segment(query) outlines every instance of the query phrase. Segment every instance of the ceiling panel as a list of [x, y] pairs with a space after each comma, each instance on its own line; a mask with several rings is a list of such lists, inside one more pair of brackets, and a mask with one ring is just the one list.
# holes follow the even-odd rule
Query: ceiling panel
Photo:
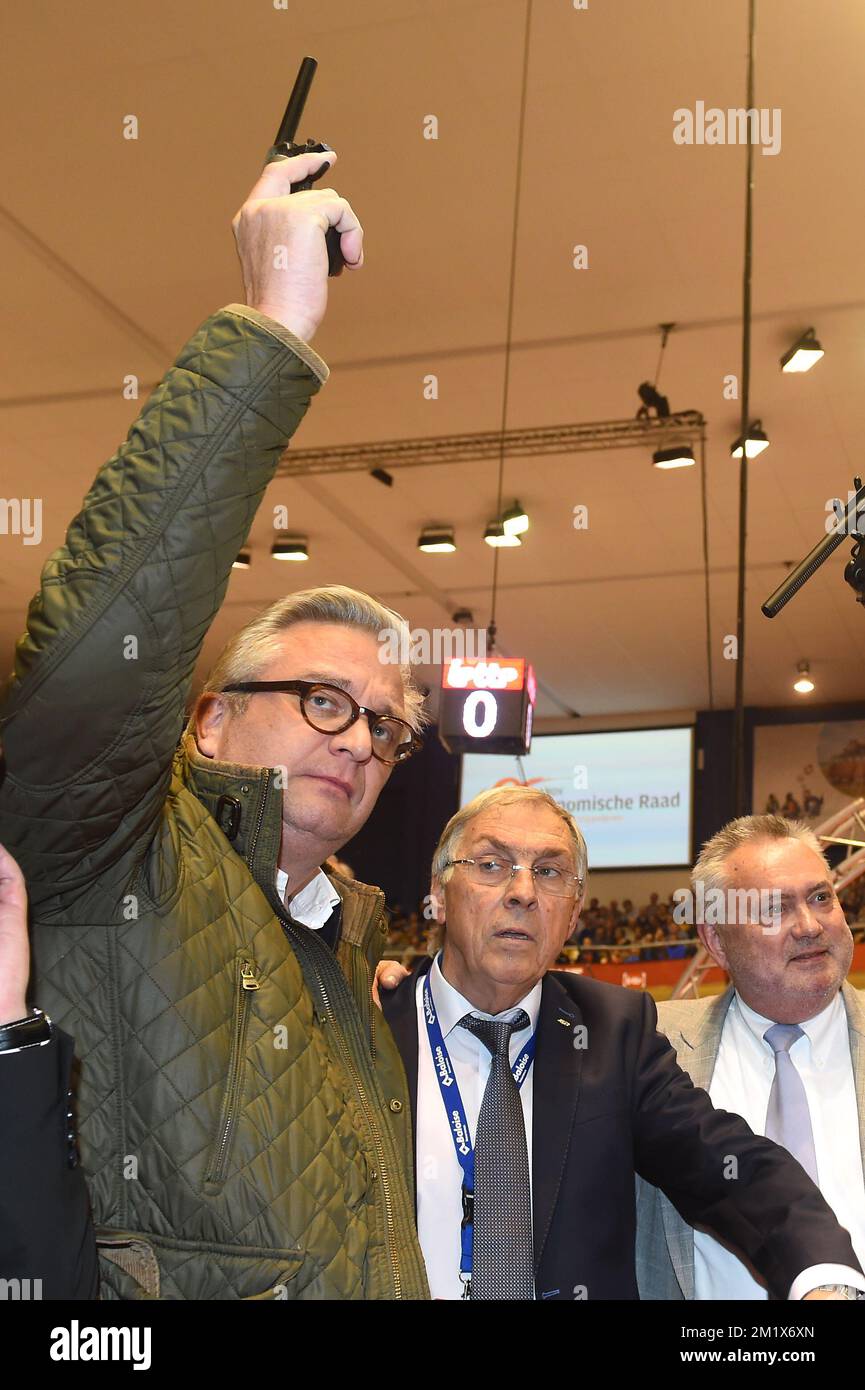
[[[333, 369], [295, 439], [298, 448], [494, 430], [501, 426], [525, 1], [411, 0], [244, 6], [230, 0], [153, 1], [135, 11], [99, 0], [82, 8], [37, 3], [8, 15], [0, 116], [6, 139], [0, 233], [8, 311], [0, 387], [0, 494], [43, 498], [43, 544], [0, 535], [0, 642], [9, 654], [42, 564], [139, 407], [122, 396], [123, 377], [135, 373], [145, 396], [202, 318], [241, 294], [229, 220], [254, 179], [301, 56], [312, 51], [321, 63], [302, 132], [330, 140], [341, 156], [330, 182], [352, 201], [366, 228], [366, 267], [332, 286], [330, 312], [314, 343]], [[516, 427], [627, 418], [637, 409], [636, 385], [656, 372], [659, 322], [675, 321], [659, 383], [674, 407], [704, 413], [713, 698], [718, 707], [733, 703], [735, 666], [723, 656], [723, 637], [735, 630], [738, 472], [727, 451], [738, 429], [739, 402], [724, 399], [724, 377], [740, 371], [744, 156], [741, 146], [677, 146], [671, 137], [676, 107], [739, 105], [743, 94], [747, 4], [633, 0], [576, 11], [562, 0], [534, 0], [506, 425]], [[760, 0], [756, 102], [782, 111], [781, 153], [756, 157], [752, 406], [773, 442], [749, 473], [746, 697], [751, 703], [789, 703], [795, 662], [810, 659], [820, 700], [859, 698], [863, 688], [862, 616], [835, 556], [777, 620], [766, 622], [758, 605], [822, 533], [827, 499], [847, 489], [865, 454], [865, 274], [860, 246], [865, 204], [860, 93], [865, 75], [865, 8]], [[657, 473], [642, 449], [505, 460], [503, 497], [519, 497], [533, 518], [522, 549], [500, 556], [498, 618], [501, 642], [532, 657], [542, 681], [541, 713], [597, 715], [705, 706], [709, 699], [700, 475]], [[395, 471], [392, 490], [359, 473], [274, 481], [252, 529], [253, 569], [233, 574], [225, 607], [203, 649], [202, 671], [235, 627], [292, 587], [338, 581], [374, 591], [419, 626], [448, 624], [456, 607], [469, 607], [479, 627], [489, 621], [492, 556], [481, 535], [496, 506], [497, 463], [493, 461]], [[269, 558], [276, 504], [310, 540], [311, 561], [295, 568]], [[789, 378], [778, 371], [780, 353], [813, 323], [828, 353], [811, 375]], [[459, 551], [430, 558], [416, 551], [418, 530], [430, 521], [454, 525]], [[589, 530], [573, 530], [575, 504], [589, 507]], [[573, 246], [588, 246], [589, 269], [573, 269]], [[139, 139], [122, 139], [125, 115], [138, 116]], [[423, 118], [438, 117], [439, 140], [423, 140]], [[438, 399], [424, 399], [424, 377], [438, 376]]]

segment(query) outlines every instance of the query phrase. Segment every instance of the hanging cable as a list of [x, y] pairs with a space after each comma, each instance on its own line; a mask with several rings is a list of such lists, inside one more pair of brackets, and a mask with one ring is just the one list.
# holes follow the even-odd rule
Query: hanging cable
[[669, 334], [675, 325], [674, 323], [667, 323], [659, 325], [662, 334], [658, 360], [653, 385], [657, 390], [660, 378], [661, 367]]
[[[746, 444], [750, 422], [751, 293], [753, 226], [753, 141], [747, 141], [743, 290], [742, 354], [740, 432], [742, 444], [739, 479], [739, 507], [737, 617], [734, 744], [734, 781], [733, 792], [734, 814], [740, 816], [746, 813], [744, 701], [746, 558], [747, 532], [748, 464]], [[746, 110], [754, 110], [754, 49], [756, 0], [749, 0], [747, 89]]]
[[711, 623], [709, 555], [708, 544], [707, 480], [706, 473], [706, 443], [705, 432], [701, 431], [700, 440], [701, 508], [702, 514], [702, 540], [704, 575], [706, 648], [707, 660], [708, 710], [714, 710]]
[[[533, 0], [527, 0], [526, 9], [521, 99], [517, 143], [516, 181], [512, 230], [511, 258], [506, 335], [501, 427], [501, 442], [497, 486], [496, 519], [500, 521], [502, 514], [503, 482], [505, 456], [504, 441], [508, 410], [516, 271], [517, 242], [521, 193], [524, 134], [527, 99], [527, 85]], [[495, 651], [499, 547], [494, 547], [490, 621], [487, 632], [489, 652]]]

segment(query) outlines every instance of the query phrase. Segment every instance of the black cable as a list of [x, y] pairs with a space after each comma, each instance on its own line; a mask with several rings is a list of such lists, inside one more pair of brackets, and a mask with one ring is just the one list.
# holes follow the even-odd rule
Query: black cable
[[[525, 30], [521, 101], [517, 145], [516, 184], [513, 221], [510, 275], [505, 353], [501, 430], [501, 442], [497, 488], [496, 521], [501, 523], [502, 513], [503, 479], [505, 455], [504, 443], [509, 395], [511, 353], [516, 270], [516, 256], [521, 190], [525, 118], [527, 101], [527, 85], [533, 0], [527, 0]], [[494, 645], [498, 574], [499, 547], [495, 546], [494, 551], [490, 628]]]
[[662, 334], [658, 361], [654, 378], [653, 383], [656, 390], [658, 389], [661, 367], [669, 334], [674, 325], [672, 324], [660, 324]]
[[[737, 817], [746, 813], [744, 700], [746, 555], [747, 533], [748, 465], [746, 443], [750, 422], [750, 377], [751, 297], [753, 222], [753, 141], [749, 138], [747, 145], [744, 267], [743, 278], [743, 320], [740, 430], [742, 452], [739, 479], [739, 535], [738, 558], [736, 677], [735, 688], [734, 759], [734, 812]], [[748, 62], [746, 111], [754, 110], [754, 45], [756, 0], [749, 0]]]
[[708, 545], [706, 453], [705, 431], [700, 436], [701, 453], [700, 457], [701, 489], [702, 535], [704, 574], [706, 643], [707, 659], [708, 709], [714, 710], [711, 629], [710, 580]]

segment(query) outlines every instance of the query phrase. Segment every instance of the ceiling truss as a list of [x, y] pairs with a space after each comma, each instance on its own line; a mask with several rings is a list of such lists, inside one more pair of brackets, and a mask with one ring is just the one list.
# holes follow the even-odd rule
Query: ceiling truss
[[479, 461], [497, 457], [503, 452], [506, 457], [526, 457], [629, 448], [654, 450], [704, 441], [707, 422], [699, 411], [687, 411], [662, 419], [631, 419], [442, 436], [307, 449], [288, 448], [280, 460], [276, 476], [284, 477], [406, 468]]

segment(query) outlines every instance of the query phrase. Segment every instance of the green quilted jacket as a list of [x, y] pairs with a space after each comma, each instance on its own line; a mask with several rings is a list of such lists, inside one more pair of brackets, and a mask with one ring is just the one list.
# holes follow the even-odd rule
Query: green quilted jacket
[[282, 823], [278, 772], [205, 759], [182, 731], [192, 669], [264, 490], [328, 368], [308, 346], [255, 310], [232, 304], [205, 321], [147, 402], [118, 453], [101, 469], [61, 547], [47, 560], [0, 704], [8, 773], [0, 798], [0, 838], [19, 859], [28, 881], [33, 919], [34, 997], [74, 1037], [81, 1065], [77, 1099], [80, 1145], [96, 1223], [103, 1297], [384, 1299], [429, 1297], [414, 1221], [409, 1103], [403, 1068], [389, 1031], [370, 1000], [371, 978], [387, 933], [380, 890], [335, 878], [343, 913], [339, 956], [289, 917], [274, 887]]

